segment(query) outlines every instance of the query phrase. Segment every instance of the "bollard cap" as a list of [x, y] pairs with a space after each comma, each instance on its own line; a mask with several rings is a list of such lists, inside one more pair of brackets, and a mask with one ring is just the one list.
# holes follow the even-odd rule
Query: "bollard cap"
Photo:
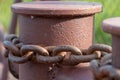
[[29, 2], [17, 3], [12, 5], [12, 11], [19, 14], [24, 14], [33, 15], [37, 15], [41, 16], [39, 15], [53, 16], [51, 15], [56, 16], [54, 15], [59, 16], [78, 16], [89, 15], [97, 13], [102, 11], [102, 5], [99, 3], [91, 2], [87, 2], [71, 1], [67, 2], [69, 1], [37, 1], [35, 2]]
[[120, 35], [120, 17], [116, 17], [114, 18], [110, 18], [103, 21], [102, 26], [103, 30], [108, 33], [116, 35]]

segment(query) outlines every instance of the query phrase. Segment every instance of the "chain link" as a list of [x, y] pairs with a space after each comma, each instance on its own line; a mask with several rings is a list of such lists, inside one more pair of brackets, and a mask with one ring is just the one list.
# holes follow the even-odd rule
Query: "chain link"
[[[36, 45], [26, 45], [21, 42], [18, 37], [13, 34], [12, 35], [8, 35], [5, 39], [3, 43], [6, 49], [6, 53], [5, 51], [4, 56], [8, 57], [9, 60], [13, 62], [21, 64], [22, 63], [24, 63], [28, 61], [35, 61], [39, 63], [57, 63], [69, 65], [74, 65], [85, 62], [89, 62], [94, 59], [98, 59], [102, 57], [102, 53], [100, 51], [106, 52], [109, 53], [112, 51], [112, 48], [106, 45], [102, 44], [96, 44], [89, 47], [88, 49], [84, 50], [81, 51], [81, 50], [74, 46], [69, 45], [55, 46], [51, 46], [43, 47]], [[67, 57], [69, 54], [69, 56], [66, 60], [66, 55]]]
[[[90, 62], [91, 65], [90, 66], [95, 76], [95, 79], [98, 80], [119, 80], [120, 76], [119, 74], [119, 70], [111, 66], [112, 59], [111, 58], [112, 48], [110, 46], [102, 44], [97, 44], [91, 45], [88, 49], [82, 50], [74, 46], [68, 45], [54, 46], [50, 46], [44, 47], [37, 45], [27, 45], [22, 43], [16, 35], [12, 34], [13, 35], [8, 35], [5, 39], [3, 43], [6, 49], [6, 50], [4, 54], [5, 57], [9, 57], [7, 58], [12, 62], [20, 64], [25, 63], [29, 61], [34, 61], [40, 63], [45, 63], [43, 64], [51, 63], [55, 65], [56, 65], [56, 64], [63, 65], [69, 65], [73, 66], [78, 64], [81, 63]], [[57, 68], [56, 66], [52, 67], [52, 70], [48, 71], [50, 72], [54, 72], [53, 69], [58, 69]], [[55, 78], [54, 76], [51, 78]]]
[[118, 69], [112, 66], [112, 54], [106, 54], [108, 55], [104, 55], [100, 60], [93, 60], [90, 62], [90, 66], [93, 73], [95, 77], [95, 80], [120, 80], [120, 69]]

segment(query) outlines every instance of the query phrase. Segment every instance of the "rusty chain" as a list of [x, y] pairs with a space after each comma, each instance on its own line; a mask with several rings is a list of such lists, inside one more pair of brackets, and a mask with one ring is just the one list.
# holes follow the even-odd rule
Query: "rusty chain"
[[[38, 63], [45, 63], [43, 64], [51, 63], [57, 65], [55, 64], [64, 65], [72, 65], [72, 66], [76, 65], [80, 63], [90, 62], [91, 64], [91, 66], [90, 66], [95, 76], [95, 80], [120, 80], [117, 78], [120, 78], [119, 72], [120, 71], [115, 68], [111, 66], [111, 62], [112, 62], [111, 58], [112, 48], [110, 46], [102, 44], [95, 44], [91, 46], [87, 49], [83, 50], [81, 50], [78, 48], [74, 46], [69, 45], [55, 46], [50, 46], [44, 47], [37, 45], [30, 45], [22, 43], [16, 35], [12, 34], [7, 36], [6, 37], [3, 43], [6, 49], [5, 53], [4, 54], [5, 57], [9, 57], [7, 58], [12, 62], [20, 64], [25, 63], [29, 61], [34, 61]], [[52, 71], [51, 69], [50, 72]], [[15, 75], [18, 73], [14, 74]], [[18, 75], [17, 76], [18, 78]]]
[[99, 60], [93, 60], [90, 62], [90, 66], [93, 73], [95, 77], [95, 80], [120, 80], [120, 69], [118, 69], [112, 66], [112, 54], [108, 54], [104, 56]]
[[[10, 35], [6, 37], [3, 43], [6, 49], [5, 53], [4, 54], [5, 57], [8, 57], [9, 60], [15, 63], [19, 63], [20, 64], [30, 61], [35, 61], [39, 63], [59, 63], [63, 65], [74, 65], [85, 62], [89, 62], [94, 59], [98, 59], [102, 57], [103, 54], [102, 54], [96, 51], [104, 51], [110, 53], [111, 51], [111, 47], [101, 44], [102, 45], [96, 44], [94, 45], [89, 47], [87, 50], [81, 50], [74, 46], [69, 45], [57, 46], [51, 46], [43, 47], [36, 45], [26, 45], [21, 42], [17, 36], [13, 35]], [[69, 58], [67, 59], [64, 58], [69, 54]]]

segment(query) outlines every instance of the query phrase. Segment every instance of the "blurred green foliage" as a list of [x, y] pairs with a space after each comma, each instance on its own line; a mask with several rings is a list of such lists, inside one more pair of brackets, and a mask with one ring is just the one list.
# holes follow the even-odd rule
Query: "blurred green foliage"
[[[119, 13], [120, 9], [120, 7], [119, 3], [120, 5], [120, 0], [74, 0], [77, 1], [84, 1], [95, 2], [99, 2], [103, 4], [103, 12], [98, 14], [96, 14], [95, 19], [95, 42], [98, 43], [111, 44], [111, 36], [103, 32], [101, 26], [103, 20], [107, 18], [120, 16], [120, 11]], [[5, 26], [5, 30], [8, 31], [8, 28], [10, 23], [11, 15], [11, 11], [10, 6], [12, 5], [13, 1], [14, 0], [0, 0], [0, 23], [1, 23]], [[26, 2], [31, 1], [33, 0], [24, 0]], [[72, 1], [70, 0], [64, 0], [67, 1]]]

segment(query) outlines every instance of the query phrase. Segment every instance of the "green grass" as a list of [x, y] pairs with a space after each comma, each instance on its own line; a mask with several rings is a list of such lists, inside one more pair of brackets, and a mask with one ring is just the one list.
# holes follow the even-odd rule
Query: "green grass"
[[[95, 41], [96, 43], [100, 43], [111, 44], [111, 37], [110, 35], [103, 32], [101, 26], [103, 20], [107, 18], [113, 17], [120, 16], [120, 4], [119, 6], [120, 0], [75, 0], [78, 1], [90, 1], [99, 2], [103, 4], [103, 12], [98, 14], [96, 14], [95, 19]], [[11, 12], [10, 7], [13, 2], [13, 0], [0, 0], [0, 23], [1, 23], [6, 27], [4, 27], [6, 31], [8, 31], [9, 23], [10, 25]], [[30, 0], [23, 0], [26, 1], [32, 1]], [[65, 0], [67, 1], [69, 1], [67, 0]], [[72, 0], [69, 0], [70, 1]]]
[[11, 16], [10, 5], [12, 4], [12, 0], [1, 0], [0, 3], [0, 23], [2, 23], [5, 27], [6, 30], [8, 28]]

